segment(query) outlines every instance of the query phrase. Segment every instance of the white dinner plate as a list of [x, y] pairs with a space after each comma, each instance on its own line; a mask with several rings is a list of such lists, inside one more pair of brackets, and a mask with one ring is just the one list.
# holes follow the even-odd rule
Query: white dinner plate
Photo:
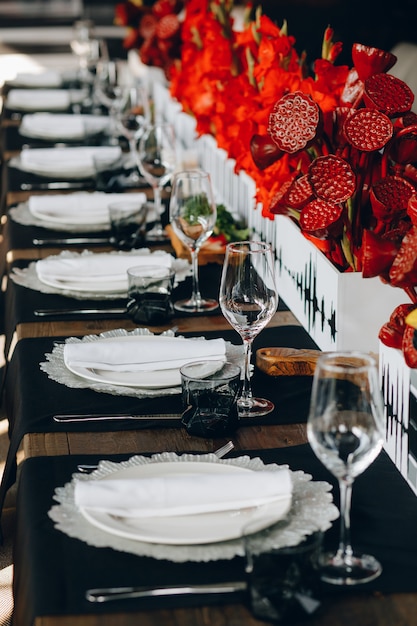
[[[215, 543], [238, 538], [242, 535], [243, 528], [250, 522], [254, 522], [259, 530], [268, 526], [283, 518], [291, 507], [292, 495], [288, 494], [266, 504], [262, 504], [235, 510], [203, 514], [147, 518], [125, 518], [86, 508], [80, 508], [82, 515], [92, 524], [108, 533], [129, 539], [150, 543], [177, 545], [191, 545]], [[203, 474], [226, 473], [235, 474], [254, 470], [231, 465], [202, 462], [189, 462], [172, 462], [152, 463], [124, 468], [111, 474], [111, 480], [138, 479], [149, 477], [161, 477], [174, 474], [199, 473]]]
[[[176, 387], [181, 385], [181, 377], [179, 368], [173, 368], [164, 370], [142, 371], [122, 371], [118, 372], [107, 370], [103, 370], [96, 368], [88, 368], [67, 363], [64, 359], [66, 368], [76, 375], [87, 380], [112, 385], [118, 385], [130, 387], [153, 389], [163, 388]], [[118, 341], [126, 340], [130, 342], [134, 341], [138, 341], [138, 353], [140, 353], [140, 343], [151, 340], [153, 343], [158, 342], [164, 342], [164, 336], [142, 336], [131, 336], [119, 337]], [[216, 355], [216, 362], [227, 360]], [[217, 366], [213, 368], [213, 372], [217, 370]], [[101, 339], [101, 341], [106, 341], [106, 339]], [[199, 360], [197, 356], [195, 360]], [[206, 358], [203, 360], [211, 360]]]
[[38, 274], [39, 281], [50, 287], [64, 291], [70, 290], [83, 293], [85, 292], [89, 293], [93, 291], [96, 293], [126, 294], [128, 287], [127, 278], [116, 281], [101, 282], [97, 281], [86, 282], [66, 280], [65, 281], [42, 276], [41, 278]]

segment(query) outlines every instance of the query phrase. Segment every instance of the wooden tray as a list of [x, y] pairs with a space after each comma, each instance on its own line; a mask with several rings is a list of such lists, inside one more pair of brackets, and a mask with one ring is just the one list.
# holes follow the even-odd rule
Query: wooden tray
[[[199, 265], [204, 265], [208, 263], [214, 263], [223, 264], [225, 251], [225, 246], [216, 242], [211, 242], [209, 240], [203, 244], [198, 255]], [[172, 246], [177, 257], [191, 260], [191, 255], [189, 250], [175, 234], [171, 225], [167, 225], [166, 230], [170, 238]]]

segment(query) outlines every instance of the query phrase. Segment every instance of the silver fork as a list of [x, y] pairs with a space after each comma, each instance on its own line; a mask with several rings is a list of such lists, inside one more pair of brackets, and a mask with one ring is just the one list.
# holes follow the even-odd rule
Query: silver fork
[[[232, 441], [228, 441], [225, 445], [221, 446], [220, 448], [214, 451], [214, 453], [219, 459], [224, 457], [227, 453], [234, 449], [234, 444]], [[90, 473], [97, 469], [98, 465], [79, 464], [76, 469], [81, 473]]]

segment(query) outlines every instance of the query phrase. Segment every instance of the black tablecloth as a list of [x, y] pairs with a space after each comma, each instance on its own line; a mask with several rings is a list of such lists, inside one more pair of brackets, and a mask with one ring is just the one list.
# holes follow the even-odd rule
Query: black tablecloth
[[[87, 389], [73, 389], [51, 380], [39, 367], [39, 363], [46, 361], [45, 355], [51, 352], [55, 341], [64, 341], [64, 338], [27, 338], [18, 342], [6, 374], [5, 391], [6, 409], [9, 417], [10, 445], [0, 489], [0, 511], [8, 489], [15, 480], [17, 450], [25, 433], [68, 432], [96, 432], [120, 430], [134, 430], [153, 427], [181, 427], [180, 417], [176, 420], [166, 420], [125, 421], [82, 424], [78, 423], [62, 425], [53, 421], [52, 416], [57, 413], [101, 413], [106, 414], [118, 412], [146, 415], [170, 413], [182, 414], [181, 395], [144, 399], [100, 393]], [[272, 378], [256, 369], [252, 381], [254, 394], [270, 398], [276, 407], [273, 413], [263, 417], [249, 420], [251, 425], [300, 423], [306, 421], [311, 390], [311, 377], [300, 376], [280, 377]], [[254, 351], [261, 347], [279, 346], [301, 348], [317, 348], [304, 329], [298, 326], [267, 328], [254, 340]], [[203, 335], [209, 339], [221, 337], [235, 344], [240, 344], [240, 338], [234, 330], [191, 334], [186, 336]], [[249, 424], [246, 419], [242, 424]]]
[[[97, 319], [97, 314], [90, 315], [78, 314], [41, 317], [35, 316], [34, 311], [38, 309], [59, 309], [100, 308], [117, 307], [123, 308], [127, 302], [126, 298], [113, 300], [79, 299], [53, 294], [44, 293], [39, 291], [18, 285], [10, 278], [5, 295], [5, 351], [7, 355], [13, 335], [17, 325], [22, 323], [58, 320]], [[200, 267], [201, 290], [203, 297], [218, 298], [222, 266], [214, 263]], [[192, 289], [191, 277], [189, 277], [175, 288], [172, 295], [173, 301], [189, 297]], [[128, 319], [127, 314], [112, 314], [100, 313], [100, 319]], [[29, 262], [25, 260], [13, 262], [12, 267], [24, 268], [28, 266]], [[285, 303], [280, 302], [280, 310], [287, 310]], [[211, 314], [215, 315], [219, 313], [218, 309]], [[181, 312], [181, 318], [188, 315]], [[175, 316], [171, 323], [175, 326]]]
[[[13, 218], [9, 215], [6, 228], [3, 233], [5, 238], [5, 244], [6, 250], [10, 250], [29, 249], [34, 248], [33, 239], [47, 239], [52, 238], [56, 239], [79, 237], [92, 237], [103, 238], [110, 237], [110, 228], [99, 231], [93, 231], [85, 230], [76, 233], [69, 230], [56, 230], [46, 227], [31, 225], [25, 225], [13, 220]], [[62, 246], [63, 249], [71, 248], [68, 246]], [[127, 198], [124, 195], [122, 199]]]
[[[26, 460], [23, 465], [18, 494], [14, 589], [18, 602], [15, 607], [17, 623], [21, 626], [29, 626], [35, 616], [130, 611], [152, 608], [166, 608], [245, 600], [244, 595], [204, 597], [158, 598], [154, 600], [134, 600], [114, 602], [110, 605], [92, 605], [83, 598], [86, 588], [127, 585], [201, 583], [244, 579], [244, 561], [240, 556], [230, 560], [201, 563], [188, 562], [181, 564], [141, 557], [104, 548], [92, 547], [55, 529], [47, 514], [53, 503], [53, 490], [69, 481], [79, 462], [97, 461], [97, 457], [37, 457]], [[382, 452], [375, 462], [354, 484], [352, 518], [352, 537], [354, 546], [377, 557], [383, 565], [383, 572], [380, 578], [362, 587], [361, 591], [400, 592], [417, 591], [417, 499], [386, 454]], [[300, 469], [312, 474], [314, 480], [326, 480], [334, 484], [333, 478], [316, 458], [308, 445], [294, 447], [250, 452], [251, 456], [259, 456], [267, 463], [288, 463], [292, 470]], [[323, 611], [326, 611], [326, 594], [346, 594], [360, 592], [357, 588], [340, 589], [323, 584]], [[336, 547], [340, 524], [337, 520], [325, 536], [326, 547]], [[338, 490], [335, 489], [335, 500], [338, 505]], [[126, 457], [110, 457], [117, 461]]]

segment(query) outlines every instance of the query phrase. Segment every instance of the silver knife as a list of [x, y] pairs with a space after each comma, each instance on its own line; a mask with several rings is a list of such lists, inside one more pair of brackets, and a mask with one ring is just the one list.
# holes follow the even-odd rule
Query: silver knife
[[238, 592], [247, 590], [247, 583], [243, 581], [232, 581], [234, 582], [216, 583], [197, 585], [187, 585], [148, 587], [124, 587], [104, 588], [90, 589], [86, 591], [86, 599], [90, 602], [105, 602], [115, 600], [181, 595], [204, 594], [224, 594]]
[[78, 309], [38, 309], [34, 310], [34, 315], [40, 317], [72, 315], [97, 314], [126, 314], [128, 310], [124, 307], [114, 307], [114, 308]]
[[57, 414], [53, 416], [53, 420], [59, 423], [75, 422], [98, 421], [134, 420], [150, 421], [157, 420], [177, 420], [182, 417], [178, 414], [164, 414], [142, 415], [118, 414], [62, 414]]
[[52, 190], [64, 190], [83, 189], [87, 187], [92, 185], [92, 181], [75, 182], [71, 182], [59, 181], [60, 182], [37, 183], [22, 183], [19, 188], [23, 191]]
[[71, 237], [67, 238], [47, 238], [43, 239], [39, 238], [34, 238], [32, 241], [33, 245], [37, 246], [60, 245], [73, 245], [96, 244], [105, 244], [109, 245], [112, 243], [112, 239], [109, 237], [105, 238], [91, 237]]

